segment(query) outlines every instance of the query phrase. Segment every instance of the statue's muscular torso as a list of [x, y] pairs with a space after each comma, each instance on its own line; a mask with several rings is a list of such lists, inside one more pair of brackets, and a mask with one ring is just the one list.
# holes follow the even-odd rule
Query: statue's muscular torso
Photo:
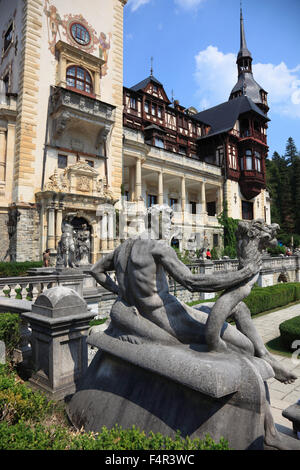
[[[119, 258], [124, 256], [124, 248], [116, 251], [114, 261], [119, 288], [121, 292], [121, 296], [126, 299], [129, 304], [137, 306], [142, 311], [147, 314], [158, 308], [161, 308], [164, 304], [166, 297], [169, 293], [169, 287], [165, 271], [163, 266], [155, 261], [155, 256], [159, 255], [160, 251], [173, 249], [167, 246], [165, 242], [161, 241], [145, 239], [138, 239], [133, 242], [126, 266], [126, 274], [124, 275], [124, 270]], [[172, 298], [170, 295], [170, 302]]]

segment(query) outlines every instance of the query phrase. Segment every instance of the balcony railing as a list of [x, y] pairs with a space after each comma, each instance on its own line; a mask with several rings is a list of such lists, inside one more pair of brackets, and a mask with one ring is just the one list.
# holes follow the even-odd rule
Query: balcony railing
[[[250, 138], [254, 138], [265, 143], [266, 143], [267, 139], [266, 135], [260, 132], [259, 131], [246, 129], [240, 132], [239, 131], [240, 137], [241, 139]], [[233, 129], [235, 132], [239, 132], [237, 131]], [[237, 135], [236, 133], [235, 135]]]

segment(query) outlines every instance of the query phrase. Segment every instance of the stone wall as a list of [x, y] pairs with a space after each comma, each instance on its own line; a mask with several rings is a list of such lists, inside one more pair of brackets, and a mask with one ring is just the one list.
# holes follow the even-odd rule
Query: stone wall
[[8, 216], [7, 212], [1, 212], [0, 215], [0, 235], [1, 233], [0, 240], [0, 261], [8, 261], [10, 260], [9, 255], [9, 238], [7, 224], [8, 220]]
[[18, 207], [19, 217], [18, 216], [17, 226], [13, 248], [16, 254], [16, 261], [22, 262], [23, 261], [37, 261], [41, 260], [40, 245], [40, 228], [41, 222], [39, 213], [36, 207], [34, 205], [22, 208]]

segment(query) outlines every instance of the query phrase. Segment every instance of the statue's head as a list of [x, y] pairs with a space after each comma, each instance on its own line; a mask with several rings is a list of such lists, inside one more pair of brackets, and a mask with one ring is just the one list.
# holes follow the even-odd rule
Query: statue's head
[[148, 208], [146, 215], [146, 226], [153, 234], [155, 239], [163, 239], [167, 240], [170, 238], [172, 225], [173, 211], [168, 205], [162, 204], [164, 205], [154, 205]]
[[274, 223], [272, 224], [268, 224], [262, 219], [256, 219], [252, 221], [239, 221], [238, 228], [236, 234], [237, 241], [246, 239], [251, 240], [255, 239], [258, 243], [258, 248], [260, 251], [264, 250], [269, 247], [276, 247], [278, 243], [276, 238], [278, 230], [280, 229], [279, 225]]

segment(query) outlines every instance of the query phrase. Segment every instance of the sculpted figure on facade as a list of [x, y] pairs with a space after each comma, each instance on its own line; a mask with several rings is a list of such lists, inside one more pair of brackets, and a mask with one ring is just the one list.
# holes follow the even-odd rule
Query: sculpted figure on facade
[[[192, 354], [187, 346], [198, 352], [201, 362], [201, 351], [208, 351], [211, 346], [209, 330], [207, 326], [209, 316], [206, 311], [190, 307], [169, 293], [167, 274], [191, 292], [214, 292], [226, 290], [221, 301], [216, 303], [213, 317], [218, 323], [213, 338], [217, 337], [217, 344], [223, 344], [224, 348], [212, 348], [215, 360], [221, 355], [234, 352], [249, 358], [259, 357], [267, 361], [266, 367], [274, 371], [274, 375], [277, 380], [287, 383], [294, 381], [296, 377], [272, 358], [266, 351], [252, 322], [251, 317], [241, 301], [250, 291], [257, 278], [261, 265], [261, 249], [274, 242], [277, 225], [268, 226], [262, 221], [256, 221], [249, 225], [244, 222], [240, 225], [238, 233], [238, 251], [240, 259], [239, 270], [224, 274], [220, 272], [209, 274], [192, 274], [189, 268], [180, 261], [175, 252], [166, 241], [170, 239], [172, 210], [167, 206], [152, 206], [147, 213], [151, 221], [147, 230], [136, 239], [128, 239], [113, 251], [96, 263], [92, 268], [91, 273], [98, 283], [118, 296], [111, 310], [111, 322], [105, 334], [128, 344], [145, 345], [153, 344], [157, 350], [158, 345], [179, 348], [187, 355]], [[281, 436], [276, 430], [267, 397], [264, 402], [265, 443], [279, 449], [286, 448]], [[223, 321], [231, 313], [235, 314], [237, 328]], [[109, 276], [108, 271], [115, 271], [117, 283]], [[219, 318], [220, 303], [224, 309], [224, 315]]]
[[76, 251], [77, 265], [88, 265], [90, 261], [90, 233], [88, 229], [86, 224], [82, 225], [82, 229], [77, 232], [76, 243]]
[[56, 266], [58, 267], [71, 268], [75, 268], [75, 246], [74, 233], [74, 229], [70, 221], [68, 220], [62, 223], [62, 233], [60, 241], [58, 243], [57, 255], [57, 259]]

